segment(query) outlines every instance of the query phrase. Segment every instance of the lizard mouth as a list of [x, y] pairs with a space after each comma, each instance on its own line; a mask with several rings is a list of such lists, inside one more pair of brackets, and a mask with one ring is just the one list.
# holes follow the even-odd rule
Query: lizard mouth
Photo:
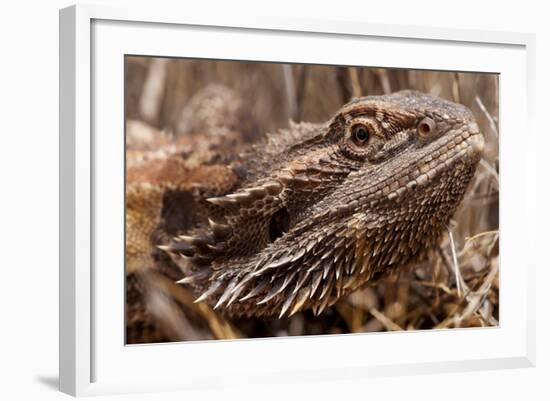
[[459, 132], [449, 139], [445, 139], [441, 144], [436, 143], [436, 148], [424, 158], [424, 162], [419, 168], [421, 172], [427, 174], [431, 180], [430, 172], [437, 173], [444, 170], [449, 172], [455, 163], [460, 162], [473, 165], [478, 162], [482, 154], [484, 147], [484, 140], [483, 136], [479, 131], [476, 124], [472, 124], [471, 127], [465, 129]]
[[483, 152], [485, 144], [483, 136], [476, 123], [471, 123], [466, 127], [456, 133], [451, 138], [447, 138], [439, 143], [435, 143], [435, 149], [424, 158], [424, 162], [419, 168], [422, 174], [427, 174], [430, 180], [444, 171], [456, 171], [454, 167], [458, 162], [467, 165], [476, 165], [480, 158]]
[[404, 177], [408, 175], [411, 179], [404, 187], [400, 188], [402, 192], [417, 186], [423, 186], [433, 181], [438, 177], [445, 173], [457, 178], [463, 170], [459, 165], [468, 166], [476, 166], [483, 152], [485, 144], [483, 136], [479, 130], [477, 124], [472, 123], [452, 136], [451, 138], [447, 137], [443, 140], [434, 142], [430, 147], [426, 149], [426, 154], [416, 168], [410, 166], [408, 171], [404, 171]]
[[414, 157], [413, 160], [420, 160], [395, 169], [390, 166], [385, 166], [386, 170], [393, 171], [392, 175], [388, 175], [387, 179], [379, 182], [373, 187], [366, 189], [370, 194], [368, 198], [372, 206], [379, 203], [379, 200], [385, 197], [391, 201], [400, 200], [406, 196], [419, 194], [415, 189], [424, 187], [436, 182], [445, 173], [452, 180], [459, 178], [469, 166], [476, 166], [484, 150], [484, 139], [476, 123], [472, 123], [451, 136], [447, 135], [418, 150], [423, 156]]

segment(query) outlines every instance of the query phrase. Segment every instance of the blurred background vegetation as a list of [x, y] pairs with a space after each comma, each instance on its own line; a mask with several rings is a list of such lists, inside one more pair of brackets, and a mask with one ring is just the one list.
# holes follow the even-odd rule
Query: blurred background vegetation
[[307, 311], [286, 319], [250, 319], [228, 320], [205, 305], [196, 306], [182, 286], [162, 286], [163, 296], [171, 306], [165, 317], [157, 311], [150, 324], [168, 326], [162, 339], [146, 337], [128, 339], [129, 342], [173, 341], [178, 340], [346, 333], [392, 330], [496, 326], [499, 318], [498, 286], [498, 135], [499, 79], [497, 74], [375, 68], [162, 58], [127, 56], [125, 90], [127, 154], [135, 150], [137, 143], [154, 152], [160, 137], [163, 147], [167, 142], [180, 143], [190, 132], [203, 131], [205, 135], [216, 126], [196, 125], [197, 102], [206, 97], [223, 104], [217, 108], [220, 119], [235, 121], [231, 129], [249, 133], [245, 142], [254, 142], [265, 133], [288, 127], [290, 121], [324, 122], [353, 97], [385, 94], [404, 89], [415, 89], [463, 104], [472, 110], [485, 137], [486, 145], [482, 161], [463, 203], [451, 223], [448, 233], [443, 233], [439, 249], [433, 252], [429, 260], [395, 277], [389, 277], [376, 286], [357, 291], [316, 317]]

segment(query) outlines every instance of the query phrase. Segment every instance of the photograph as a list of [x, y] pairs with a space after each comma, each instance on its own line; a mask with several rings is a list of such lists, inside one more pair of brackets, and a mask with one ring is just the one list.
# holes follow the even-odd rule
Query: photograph
[[296, 336], [353, 334], [398, 331], [490, 328], [499, 326], [499, 73], [380, 68], [375, 66], [329, 65], [124, 55], [125, 162], [125, 272], [125, 345]]

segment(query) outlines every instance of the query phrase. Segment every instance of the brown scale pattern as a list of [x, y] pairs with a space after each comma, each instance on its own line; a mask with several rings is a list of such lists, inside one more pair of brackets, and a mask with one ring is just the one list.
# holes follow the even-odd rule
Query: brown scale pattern
[[[243, 131], [227, 126], [225, 115], [232, 114], [232, 121], [247, 114], [236, 95], [226, 88], [207, 87], [192, 99], [183, 114], [196, 116], [192, 125], [179, 127], [186, 134], [176, 137], [165, 132], [155, 133], [153, 141], [143, 141], [134, 132], [144, 127], [128, 124], [127, 130], [126, 177], [126, 292], [127, 342], [154, 342], [183, 339], [179, 329], [185, 316], [196, 316], [198, 311], [187, 307], [176, 299], [189, 296], [188, 290], [165, 284], [166, 279], [173, 282], [183, 274], [164, 252], [155, 247], [170, 240], [173, 236], [191, 232], [196, 228], [207, 223], [207, 215], [216, 216], [216, 211], [204, 198], [230, 192], [237, 187], [242, 180], [232, 167], [227, 164], [227, 159], [234, 159], [239, 150], [254, 137], [249, 126]], [[164, 305], [167, 311], [173, 310], [172, 315], [163, 317], [151, 309], [151, 298]], [[212, 92], [215, 88], [226, 102], [215, 101]]]

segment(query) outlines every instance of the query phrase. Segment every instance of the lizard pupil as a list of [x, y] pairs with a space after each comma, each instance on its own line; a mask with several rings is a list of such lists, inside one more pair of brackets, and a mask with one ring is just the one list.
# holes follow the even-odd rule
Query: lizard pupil
[[369, 139], [370, 135], [370, 134], [368, 130], [364, 125], [360, 124], [354, 126], [352, 132], [352, 137], [355, 144], [359, 145], [363, 145], [367, 143]]
[[271, 242], [274, 242], [277, 238], [281, 237], [284, 233], [288, 231], [289, 227], [290, 217], [289, 213], [286, 208], [284, 208], [277, 211], [272, 217], [269, 224], [269, 237]]

